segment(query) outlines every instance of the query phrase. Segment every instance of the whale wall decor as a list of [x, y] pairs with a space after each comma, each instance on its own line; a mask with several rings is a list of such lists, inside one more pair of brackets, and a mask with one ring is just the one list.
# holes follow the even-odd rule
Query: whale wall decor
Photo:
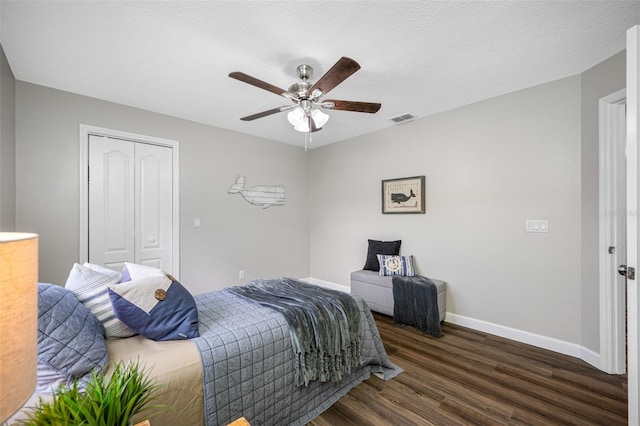
[[382, 180], [382, 214], [405, 213], [410, 213], [425, 214], [425, 176], [416, 176], [411, 177]]
[[285, 199], [285, 187], [281, 185], [274, 186], [268, 185], [261, 185], [245, 189], [245, 179], [244, 174], [240, 174], [233, 185], [229, 188], [228, 193], [231, 194], [240, 194], [245, 200], [251, 204], [262, 207], [265, 209], [272, 206], [280, 206], [284, 205]]

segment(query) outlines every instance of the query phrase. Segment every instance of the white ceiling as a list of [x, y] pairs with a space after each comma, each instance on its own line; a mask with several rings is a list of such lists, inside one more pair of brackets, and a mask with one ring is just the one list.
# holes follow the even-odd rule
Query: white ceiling
[[302, 146], [305, 138], [288, 124], [285, 112], [245, 123], [238, 118], [290, 103], [287, 99], [227, 77], [230, 72], [238, 70], [285, 89], [297, 81], [296, 66], [303, 63], [313, 66], [316, 80], [343, 55], [358, 60], [362, 68], [324, 98], [383, 103], [377, 115], [329, 110], [331, 118], [323, 130], [313, 135], [313, 146], [321, 146], [396, 125], [389, 118], [408, 112], [421, 117], [581, 72], [624, 49], [626, 29], [640, 22], [640, 1], [515, 0], [507, 1], [74, 1], [0, 1], [0, 39], [16, 79], [115, 102], [286, 143]]

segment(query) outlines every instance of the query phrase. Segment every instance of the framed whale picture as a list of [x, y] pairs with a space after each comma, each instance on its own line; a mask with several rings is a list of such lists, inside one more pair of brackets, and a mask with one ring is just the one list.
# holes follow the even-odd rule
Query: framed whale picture
[[425, 214], [425, 176], [410, 177], [384, 180], [382, 182], [382, 214], [405, 214], [409, 213], [420, 214]]

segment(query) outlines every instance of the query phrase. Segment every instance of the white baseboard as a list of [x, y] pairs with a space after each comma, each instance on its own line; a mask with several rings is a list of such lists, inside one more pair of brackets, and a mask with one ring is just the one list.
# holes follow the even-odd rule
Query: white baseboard
[[302, 281], [322, 287], [334, 290], [342, 291], [343, 292], [350, 293], [350, 287], [331, 282], [318, 279], [310, 277], [299, 279]]
[[[479, 331], [502, 337], [516, 341], [578, 358], [586, 362], [601, 370], [601, 363], [599, 354], [589, 349], [576, 344], [545, 336], [500, 325], [448, 312], [447, 311], [445, 321]], [[322, 287], [345, 292], [350, 293], [350, 287], [310, 277], [300, 280]]]
[[589, 349], [576, 344], [545, 336], [504, 326], [447, 312], [445, 321], [476, 330], [527, 344], [578, 358], [600, 369], [601, 362], [599, 354]]
[[580, 347], [581, 355], [577, 358], [579, 358], [593, 366], [601, 370], [607, 372], [602, 369], [602, 364], [600, 354], [597, 353], [589, 349], [584, 347]]

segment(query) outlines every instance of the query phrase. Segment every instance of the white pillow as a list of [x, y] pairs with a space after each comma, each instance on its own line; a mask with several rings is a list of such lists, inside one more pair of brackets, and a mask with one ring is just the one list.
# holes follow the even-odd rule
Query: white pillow
[[157, 268], [145, 265], [126, 262], [122, 274], [122, 282], [132, 281], [147, 277], [165, 277], [166, 273], [161, 270]]
[[98, 319], [104, 326], [107, 338], [118, 338], [129, 337], [138, 334], [115, 317], [113, 309], [107, 291], [108, 287], [119, 283], [121, 277], [119, 273], [114, 271], [96, 271], [86, 266], [80, 265], [76, 263], [71, 270], [65, 286], [68, 290], [72, 292], [85, 307], [98, 318]]
[[91, 269], [97, 272], [108, 274], [115, 271], [111, 269], [102, 265], [85, 262], [83, 266]]

